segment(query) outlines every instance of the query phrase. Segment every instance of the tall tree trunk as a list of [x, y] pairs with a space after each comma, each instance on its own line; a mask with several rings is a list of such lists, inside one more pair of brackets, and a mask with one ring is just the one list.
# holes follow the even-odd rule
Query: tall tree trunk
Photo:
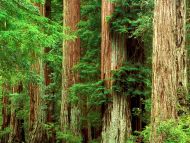
[[[55, 120], [54, 115], [54, 110], [55, 112], [54, 108], [55, 104], [53, 98], [49, 97], [51, 99], [47, 101], [47, 117], [46, 122], [49, 124], [54, 123]], [[46, 87], [50, 85], [52, 81], [51, 78], [51, 74], [53, 71], [48, 62], [46, 62], [44, 66], [44, 75], [45, 85]], [[45, 17], [50, 18], [51, 16], [51, 0], [46, 0], [45, 3], [45, 8], [44, 13]], [[54, 143], [56, 142], [55, 129], [53, 128], [51, 129], [49, 130], [51, 130], [51, 134], [49, 135], [48, 140], [49, 143]], [[53, 89], [51, 88], [46, 88], [48, 89], [44, 92], [49, 96], [54, 96]], [[48, 54], [49, 53], [51, 49], [49, 48], [45, 48], [44, 52], [46, 53], [44, 54]]]
[[[43, 135], [44, 137], [44, 131], [42, 125], [44, 122], [45, 124], [45, 117], [44, 112], [42, 108], [43, 102], [43, 90], [42, 83], [30, 83], [30, 90], [29, 88], [30, 94], [30, 124], [29, 143], [39, 143], [44, 141]], [[41, 58], [37, 58], [36, 54], [34, 52], [34, 57], [36, 60], [34, 64], [32, 66], [32, 71], [36, 74], [40, 76], [38, 77], [43, 77], [44, 73], [43, 72], [43, 65], [42, 60]], [[38, 7], [41, 15], [44, 15], [45, 11], [43, 6], [35, 3], [34, 5]], [[42, 48], [42, 52], [43, 54], [43, 50]], [[35, 82], [37, 82], [36, 80]]]
[[[43, 134], [42, 123], [44, 123], [44, 114], [42, 110], [42, 87], [37, 83], [31, 83], [30, 86], [30, 129], [29, 142], [32, 143], [38, 143], [42, 142], [43, 138], [42, 139]], [[33, 65], [33, 69], [38, 74], [42, 76], [44, 74], [40, 71], [43, 70], [41, 60], [38, 60], [38, 64], [37, 62], [36, 65]]]
[[[114, 5], [106, 0], [102, 0], [102, 34], [101, 55], [101, 76], [102, 80], [105, 80], [105, 87], [108, 89], [112, 89], [113, 81], [111, 81], [112, 76], [111, 71], [116, 70], [114, 71], [118, 70], [126, 59], [126, 42], [125, 44], [126, 39], [124, 35], [110, 32], [110, 28], [109, 24], [106, 20], [106, 17], [111, 15], [113, 13], [114, 9]], [[102, 139], [102, 143], [124, 143], [131, 133], [131, 115], [129, 105], [129, 101], [128, 96], [127, 98], [121, 90], [120, 94], [113, 91], [112, 92], [109, 96], [109, 98], [112, 98], [112, 102], [108, 104], [107, 108], [104, 114], [103, 122]]]
[[[75, 135], [78, 135], [80, 131], [79, 126], [79, 119], [80, 113], [79, 106], [75, 104], [70, 104], [69, 101], [69, 88], [74, 84], [78, 82], [79, 82], [79, 74], [74, 72], [73, 71], [73, 66], [79, 62], [80, 56], [80, 40], [78, 39], [66, 41], [66, 39], [63, 43], [63, 71], [62, 84], [63, 82], [62, 89], [62, 94], [61, 113], [61, 118], [60, 116], [61, 122], [61, 127], [63, 131], [66, 131], [66, 129], [70, 129]], [[77, 25], [80, 20], [80, 0], [65, 0], [63, 1], [64, 5], [64, 26], [70, 27], [71, 31], [76, 31], [77, 29]]]
[[[177, 110], [178, 90], [183, 88], [186, 93], [186, 61], [185, 40], [185, 0], [176, 1], [170, 0], [155, 0], [154, 21], [154, 28], [153, 51], [153, 76], [152, 83], [153, 81], [152, 91], [152, 95], [151, 128], [152, 126], [151, 132], [151, 136], [150, 143], [163, 143], [164, 138], [161, 134], [160, 136], [156, 130], [159, 125], [161, 121], [164, 121], [168, 119], [177, 119]], [[184, 93], [179, 93], [183, 94], [184, 97]]]

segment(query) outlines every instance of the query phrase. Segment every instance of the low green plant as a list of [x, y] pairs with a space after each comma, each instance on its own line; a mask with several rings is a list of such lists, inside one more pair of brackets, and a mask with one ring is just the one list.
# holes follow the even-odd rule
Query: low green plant
[[[179, 119], [175, 120], [168, 120], [160, 122], [159, 126], [157, 128], [157, 133], [162, 136], [163, 140], [163, 143], [190, 143], [190, 115], [183, 115], [185, 116], [181, 116]], [[148, 126], [141, 132], [141, 135], [143, 138], [144, 143], [150, 143], [149, 139], [150, 139], [151, 128], [152, 127]]]
[[61, 143], [62, 140], [67, 141], [69, 143], [82, 143], [82, 137], [81, 136], [77, 136], [72, 133], [71, 131], [67, 130], [66, 132], [58, 131], [56, 133], [57, 137], [56, 135], [57, 139], [57, 143]]

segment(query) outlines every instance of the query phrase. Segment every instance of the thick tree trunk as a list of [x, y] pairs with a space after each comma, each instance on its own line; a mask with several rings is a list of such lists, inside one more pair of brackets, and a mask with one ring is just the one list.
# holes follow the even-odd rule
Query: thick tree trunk
[[185, 42], [185, 0], [176, 1], [170, 0], [155, 0], [154, 23], [153, 56], [153, 76], [152, 83], [153, 81], [152, 92], [152, 100], [151, 123], [152, 127], [151, 132], [151, 138], [150, 143], [162, 143], [164, 138], [163, 136], [158, 134], [156, 130], [159, 125], [161, 121], [164, 121], [168, 119], [176, 119], [177, 115], [178, 89], [182, 88], [186, 91], [186, 52], [184, 48]]
[[[43, 134], [42, 124], [45, 123], [44, 112], [42, 109], [42, 105], [43, 101], [42, 97], [43, 91], [41, 85], [40, 85], [37, 83], [31, 83], [30, 86], [30, 120], [30, 127], [29, 142], [32, 143], [39, 143], [43, 141]], [[41, 60], [37, 60], [39, 61], [32, 66], [33, 72], [34, 70], [36, 74], [40, 75], [40, 77], [44, 75], [43, 74], [42, 61]]]
[[[112, 33], [110, 32], [110, 28], [109, 24], [106, 20], [106, 17], [111, 15], [112, 14], [114, 9], [114, 5], [106, 0], [102, 0], [102, 35], [101, 56], [101, 76], [102, 80], [105, 80], [105, 87], [108, 89], [112, 89], [113, 81], [111, 81], [112, 76], [111, 71], [116, 70], [114, 71], [118, 70], [126, 59], [126, 51], [125, 36], [120, 34]], [[131, 133], [131, 115], [129, 105], [129, 101], [128, 96], [127, 98], [121, 90], [120, 94], [113, 91], [112, 92], [109, 96], [112, 100], [112, 102], [108, 104], [107, 108], [104, 114], [103, 122], [102, 139], [101, 143], [124, 143]]]
[[[30, 96], [30, 127], [29, 132], [30, 130], [29, 137], [29, 143], [40, 143], [44, 141], [44, 130], [42, 126], [43, 123], [45, 123], [45, 114], [42, 108], [43, 103], [43, 90], [42, 83], [30, 83], [30, 90], [29, 88], [30, 94], [29, 92]], [[38, 77], [43, 77], [44, 74], [43, 67], [42, 59], [41, 58], [37, 58], [36, 54], [34, 52], [34, 57], [36, 60], [34, 64], [32, 66], [32, 71], [36, 74], [40, 76]], [[38, 7], [41, 15], [43, 15], [45, 14], [45, 10], [43, 6], [35, 3], [34, 5]], [[43, 53], [43, 48], [42, 51]]]
[[[187, 1], [186, 10], [187, 11], [186, 16], [186, 25], [189, 25], [190, 23], [190, 1]], [[190, 47], [190, 37], [189, 39], [190, 35], [190, 27], [189, 26], [185, 26], [188, 27], [186, 33], [186, 48], [189, 49]], [[190, 64], [189, 63], [190, 59], [188, 58], [187, 58], [187, 73], [189, 75], [190, 71]], [[188, 51], [187, 53], [187, 57], [188, 57], [190, 56], [190, 52]], [[189, 83], [190, 80], [189, 76], [188, 77], [187, 79]], [[188, 90], [189, 92], [189, 89]]]
[[[77, 37], [77, 39], [68, 41], [65, 40], [63, 43], [63, 71], [62, 84], [63, 82], [62, 89], [62, 94], [61, 113], [61, 118], [60, 116], [61, 122], [61, 127], [64, 132], [68, 129], [70, 130], [74, 133], [72, 134], [78, 135], [80, 131], [79, 124], [80, 113], [79, 106], [75, 104], [70, 104], [69, 101], [69, 91], [68, 89], [74, 84], [78, 82], [79, 82], [79, 74], [74, 72], [73, 73], [73, 69], [74, 65], [78, 63], [80, 58], [80, 41]], [[65, 26], [69, 27], [71, 31], [76, 31], [77, 29], [77, 25], [80, 20], [80, 0], [65, 0], [63, 1], [64, 5], [64, 26]]]

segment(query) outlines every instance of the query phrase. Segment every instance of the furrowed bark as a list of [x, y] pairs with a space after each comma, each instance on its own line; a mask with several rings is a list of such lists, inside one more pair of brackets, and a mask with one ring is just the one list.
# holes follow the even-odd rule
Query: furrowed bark
[[[111, 3], [106, 0], [102, 0], [102, 33], [101, 54], [101, 79], [105, 81], [104, 84], [107, 89], [112, 89], [113, 83], [111, 79], [113, 75], [112, 75], [111, 71], [115, 71], [118, 70], [126, 59], [126, 44], [125, 42], [126, 40], [124, 35], [115, 33], [111, 33], [109, 24], [106, 20], [106, 17], [111, 15], [113, 13], [114, 9], [114, 4]], [[131, 115], [129, 105], [129, 101], [128, 97], [126, 97], [122, 91], [119, 93], [112, 91], [110, 95], [108, 97], [113, 100], [112, 101], [111, 103], [108, 103], [107, 108], [104, 114], [103, 120], [102, 139], [101, 143], [124, 143], [130, 135], [131, 133]]]
[[185, 0], [174, 1], [172, 0], [155, 0], [154, 21], [154, 26], [153, 49], [153, 76], [152, 83], [153, 81], [152, 90], [152, 95], [151, 128], [151, 134], [150, 143], [162, 143], [165, 137], [157, 133], [157, 127], [159, 126], [160, 122], [165, 121], [169, 119], [175, 119], [178, 117], [177, 113], [178, 95], [179, 97], [178, 90], [181, 88], [183, 88], [185, 92], [179, 93], [185, 96], [186, 88], [186, 53], [184, 45], [185, 45]]
[[[31, 143], [40, 143], [44, 141], [44, 137], [45, 133], [43, 127], [43, 123], [45, 123], [45, 113], [42, 108], [43, 104], [44, 104], [43, 97], [43, 90], [42, 83], [30, 83], [29, 87], [30, 101], [30, 115], [29, 120], [30, 124], [29, 133], [29, 138], [28, 142]], [[44, 73], [43, 68], [43, 63], [41, 58], [37, 58], [37, 56], [34, 52], [33, 58], [37, 60], [35, 62], [32, 66], [32, 71], [36, 74], [43, 78]], [[45, 11], [44, 6], [36, 3], [34, 5], [38, 7], [41, 15], [45, 15]], [[43, 48], [42, 51], [43, 53]]]
[[[29, 137], [30, 135], [29, 142], [32, 143], [39, 143], [43, 141], [43, 131], [42, 124], [45, 123], [44, 111], [42, 109], [42, 101], [43, 103], [42, 94], [42, 87], [37, 83], [31, 83], [30, 86], [30, 132]], [[35, 62], [36, 65], [33, 65], [32, 69], [38, 74], [42, 76], [43, 75], [42, 71], [43, 69], [42, 65], [42, 61], [40, 60], [38, 60], [36, 64]]]
[[177, 57], [176, 61], [177, 75], [176, 79], [177, 81], [177, 93], [178, 103], [180, 107], [180, 108], [178, 111], [178, 115], [189, 112], [188, 111], [187, 98], [188, 91], [187, 84], [187, 49], [185, 48], [186, 44], [186, 0], [182, 0], [177, 3], [176, 4], [176, 47]]
[[[74, 135], [79, 135], [80, 131], [79, 124], [79, 120], [80, 114], [79, 105], [71, 103], [70, 105], [69, 100], [69, 88], [74, 84], [79, 82], [79, 73], [74, 72], [73, 69], [74, 65], [78, 63], [80, 59], [80, 42], [79, 38], [77, 38], [73, 40], [64, 40], [63, 45], [63, 65], [62, 84], [62, 93], [61, 114], [61, 118], [60, 116], [61, 123], [61, 127], [63, 131], [66, 131], [67, 129], [71, 130]], [[80, 20], [80, 0], [71, 0], [73, 1], [67, 0], [63, 0], [64, 6], [64, 26], [69, 27], [72, 32], [76, 31], [77, 29], [77, 25]], [[68, 32], [69, 31], [65, 32], [68, 33]]]

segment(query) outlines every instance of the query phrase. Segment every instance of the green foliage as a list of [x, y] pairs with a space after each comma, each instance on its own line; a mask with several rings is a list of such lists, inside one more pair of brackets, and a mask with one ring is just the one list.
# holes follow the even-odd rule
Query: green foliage
[[[82, 0], [81, 3], [81, 20], [78, 25], [79, 28], [78, 33], [80, 37], [81, 41], [81, 58], [80, 62], [76, 65], [73, 67], [74, 72], [79, 72], [81, 81], [80, 83], [75, 84], [70, 88], [69, 93], [71, 104], [79, 104], [81, 108], [82, 107], [86, 107], [85, 111], [81, 111], [85, 113], [85, 115], [81, 115], [80, 121], [81, 119], [81, 125], [86, 124], [87, 122], [91, 124], [92, 128], [96, 129], [97, 130], [101, 128], [101, 114], [98, 109], [99, 109], [101, 105], [107, 102], [106, 94], [108, 94], [108, 93], [107, 89], [106, 91], [103, 85], [103, 81], [100, 81], [100, 59], [101, 35], [100, 37], [101, 31], [101, 0]], [[100, 139], [96, 139], [91, 142], [100, 142]]]
[[111, 16], [108, 16], [108, 21], [110, 21], [113, 32], [114, 31], [121, 33], [132, 33], [130, 34], [136, 37], [142, 37], [147, 34], [147, 35], [151, 33], [152, 25], [152, 20], [153, 0], [129, 0], [127, 1], [123, 0], [110, 0], [116, 4], [116, 6], [114, 12]]
[[45, 123], [47, 124], [43, 124], [43, 128], [46, 132], [48, 138], [52, 137], [52, 133], [54, 132], [56, 127], [55, 123]]
[[36, 3], [45, 4], [45, 0], [31, 0], [32, 3]]
[[11, 128], [9, 127], [4, 128], [6, 129], [0, 130], [0, 138], [2, 138], [6, 136], [11, 132]]
[[[30, 94], [28, 91], [29, 87], [28, 88], [29, 83], [35, 83], [41, 86], [43, 91], [46, 90], [44, 84], [44, 79], [41, 73], [40, 74], [31, 68], [33, 64], [39, 62], [48, 63], [50, 67], [54, 67], [54, 72], [51, 76], [53, 83], [47, 87], [49, 91], [55, 95], [52, 101], [55, 100], [60, 99], [60, 89], [62, 54], [61, 50], [62, 42], [63, 38], [68, 39], [73, 39], [74, 37], [72, 34], [68, 36], [63, 32], [63, 28], [60, 22], [53, 21], [40, 15], [38, 8], [34, 6], [29, 0], [0, 0], [0, 44], [0, 74], [1, 80], [0, 87], [6, 84], [11, 88], [19, 85], [21, 82], [23, 89], [21, 93], [12, 93], [11, 89], [6, 94], [0, 90], [1, 100], [3, 96], [9, 96], [9, 102], [12, 105], [7, 105], [8, 110], [13, 110], [16, 114], [16, 118], [19, 119], [24, 120], [23, 126], [27, 137], [28, 135], [29, 122]], [[48, 47], [51, 49], [49, 53], [44, 53], [44, 48]], [[44, 4], [44, 0], [36, 0], [32, 2]], [[46, 104], [41, 107], [45, 110], [46, 108]], [[7, 131], [1, 130], [2, 134]], [[44, 94], [40, 96], [45, 99]], [[2, 119], [0, 119], [0, 122], [2, 126]], [[59, 115], [55, 114], [55, 118]], [[60, 12], [62, 15], [62, 10]]]
[[[116, 92], [125, 92], [125, 95], [128, 96], [128, 95], [135, 96], [148, 96], [146, 97], [150, 96], [151, 80], [150, 82], [151, 76], [151, 74], [150, 69], [138, 64], [137, 65], [133, 65], [128, 63], [126, 65], [122, 67], [117, 71], [112, 71], [114, 72], [114, 76], [113, 81], [114, 79], [114, 85], [113, 90]], [[145, 89], [147, 90], [144, 90]]]
[[62, 27], [46, 18], [41, 17], [36, 7], [33, 6], [30, 2], [24, 1], [15, 1], [17, 0], [6, 1], [2, 0], [0, 4], [1, 10], [0, 15], [0, 19], [1, 23], [5, 23], [0, 27], [0, 34], [1, 32], [0, 40], [1, 44], [0, 49], [0, 56], [0, 61], [1, 61], [0, 65], [1, 69], [0, 74], [1, 75], [5, 73], [7, 74], [3, 76], [11, 76], [16, 71], [22, 74], [30, 70], [32, 63], [36, 62], [36, 57], [42, 57], [42, 52], [44, 47], [54, 47], [59, 40], [62, 40]]
[[[184, 115], [186, 116], [182, 116], [177, 120], [173, 120], [161, 121], [159, 126], [157, 128], [157, 133], [161, 135], [163, 139], [163, 143], [189, 143], [190, 141], [190, 115]], [[142, 138], [143, 136], [143, 140], [145, 143], [149, 143], [150, 135], [150, 127], [147, 126], [141, 133]]]
[[89, 143], [100, 143], [100, 139], [95, 139], [97, 140], [93, 140]]
[[133, 135], [132, 135], [127, 139], [126, 143], [136, 143], [137, 141], [137, 137]]
[[185, 117], [181, 117], [179, 121], [174, 121], [170, 120], [168, 121], [162, 122], [158, 128], [158, 133], [161, 134], [164, 139], [164, 143], [186, 143], [190, 142], [190, 117], [188, 116], [183, 116]]
[[58, 131], [56, 132], [57, 136], [57, 143], [59, 143], [63, 140], [68, 142], [69, 143], [82, 143], [82, 138], [80, 136], [72, 135], [74, 134], [70, 131], [64, 132]]
[[70, 101], [73, 102], [80, 102], [79, 99], [80, 98], [84, 98], [84, 97], [88, 99], [88, 100], [87, 104], [91, 106], [94, 105], [100, 105], [104, 103], [105, 101], [106, 103], [105, 93], [102, 92], [105, 90], [105, 89], [102, 83], [103, 83], [102, 81], [99, 81], [94, 83], [89, 83], [81, 84], [83, 83], [75, 84], [70, 88]]
[[[81, 57], [80, 62], [73, 67], [73, 72], [79, 72], [81, 82], [73, 85], [69, 90], [69, 98], [70, 104], [80, 104], [81, 107], [86, 106], [85, 115], [81, 115], [81, 126], [88, 122], [94, 130], [102, 128], [102, 114], [99, 109], [103, 105], [111, 101], [106, 97], [111, 91], [106, 89], [100, 79], [100, 65], [101, 33], [101, 0], [81, 0], [81, 20], [78, 24], [79, 31], [73, 32], [67, 27], [62, 27], [63, 20], [62, 19], [63, 14], [62, 12], [63, 0], [51, 0], [51, 13], [49, 19], [41, 16], [37, 7], [33, 6], [30, 0], [0, 0], [0, 82], [0, 101], [3, 96], [7, 96], [16, 114], [16, 118], [25, 120], [23, 124], [26, 135], [29, 127], [29, 108], [30, 108], [28, 87], [29, 83], [34, 83], [41, 86], [43, 91], [42, 99], [46, 102], [42, 107], [45, 111], [49, 102], [55, 103], [54, 123], [43, 124], [43, 127], [47, 132], [48, 137], [51, 137], [52, 131], [56, 130], [57, 143], [65, 140], [71, 143], [82, 143], [82, 136], [76, 136], [70, 131], [63, 132], [59, 130], [60, 102], [62, 85], [62, 41], [75, 39], [79, 35], [81, 42]], [[142, 105], [146, 109], [134, 108], [132, 110], [133, 117], [141, 115], [143, 122], [149, 123], [151, 104], [150, 96], [151, 92], [151, 69], [149, 65], [151, 64], [152, 33], [153, 5], [153, 0], [109, 0], [116, 4], [115, 9], [113, 14], [107, 16], [107, 21], [110, 22], [111, 31], [126, 34], [128, 38], [136, 38], [140, 40], [145, 51], [146, 58], [143, 64], [128, 62], [117, 71], [113, 71], [113, 81], [114, 85], [112, 90], [119, 93], [124, 92], [126, 96], [137, 97], [141, 98]], [[186, 143], [190, 142], [190, 118], [188, 114], [175, 121], [168, 121], [162, 122], [158, 128], [158, 132], [163, 135], [165, 143]], [[51, 84], [45, 85], [43, 75], [31, 70], [31, 66], [39, 60], [51, 69]], [[150, 128], [148, 125], [140, 134], [135, 132], [127, 142], [129, 143], [136, 142], [139, 136], [142, 137], [145, 143], [149, 143], [150, 133]], [[16, 86], [21, 83], [23, 84], [23, 92], [13, 94], [11, 90], [3, 91], [2, 85], [6, 84], [12, 87]], [[10, 133], [11, 129], [8, 127], [0, 130], [0, 139]], [[31, 0], [34, 2], [44, 4], [44, 0]], [[96, 138], [91, 143], [96, 143], [100, 142], [101, 138]], [[44, 48], [48, 47], [49, 53], [44, 53]], [[0, 124], [2, 124], [2, 113], [0, 113]], [[8, 112], [11, 110], [11, 106], [7, 104]], [[187, 23], [187, 32], [190, 28], [190, 25]], [[0, 104], [0, 110], [2, 110], [2, 104]], [[190, 36], [187, 33], [187, 40]], [[126, 61], [132, 61], [130, 58]]]
[[151, 130], [150, 126], [146, 126], [142, 132], [140, 134], [143, 139], [143, 142], [145, 143], [149, 143], [150, 138], [150, 134]]
[[151, 72], [150, 68], [146, 67], [145, 65], [137, 64], [126, 63], [125, 65], [118, 70], [113, 72], [114, 75], [112, 81], [113, 79], [113, 89], [111, 89], [115, 92], [122, 93], [124, 93], [124, 96], [130, 96], [131, 100], [133, 98], [140, 98], [141, 106], [144, 106], [144, 108], [137, 107], [133, 107], [131, 111], [133, 117], [140, 117], [144, 123], [148, 123], [150, 122], [149, 119], [151, 108], [150, 96], [151, 94]]
[[80, 76], [83, 81], [88, 81], [86, 82], [93, 81], [91, 82], [95, 81], [95, 83], [100, 76], [100, 43], [101, 23], [101, 19], [100, 15], [101, 5], [101, 1], [99, 0], [92, 0], [90, 1], [84, 0], [82, 1], [81, 14], [81, 20], [79, 24], [78, 23], [79, 28], [78, 32], [81, 39], [82, 55], [82, 56], [81, 60], [79, 64], [75, 66], [75, 70], [79, 71], [81, 73]]

